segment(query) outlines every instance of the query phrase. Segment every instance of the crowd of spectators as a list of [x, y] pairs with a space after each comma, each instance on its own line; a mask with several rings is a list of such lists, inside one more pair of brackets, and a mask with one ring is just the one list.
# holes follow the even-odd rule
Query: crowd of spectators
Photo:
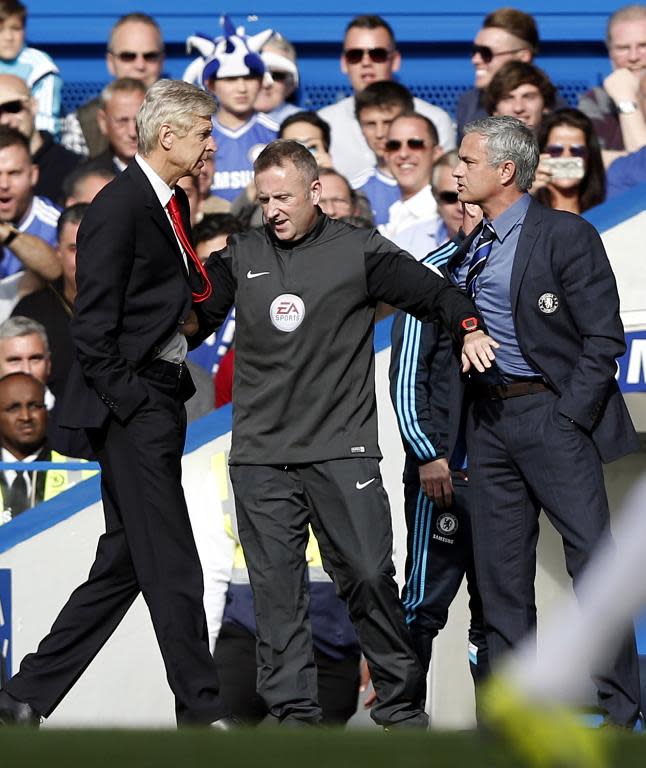
[[[534, 18], [518, 9], [500, 8], [487, 15], [473, 42], [474, 83], [457, 104], [456, 121], [442, 108], [415, 97], [397, 77], [402, 58], [390, 23], [377, 15], [359, 15], [348, 23], [342, 43], [339, 66], [352, 87], [352, 95], [317, 111], [303, 111], [295, 102], [300, 79], [296, 48], [275, 29], [248, 36], [227, 18], [213, 39], [194, 37], [187, 42], [200, 55], [188, 64], [184, 77], [211, 92], [218, 103], [212, 127], [217, 150], [196, 178], [188, 177], [181, 182], [190, 200], [195, 249], [201, 261], [226, 245], [227, 237], [263, 223], [252, 175], [253, 159], [274, 138], [294, 139], [304, 145], [317, 159], [322, 187], [320, 206], [324, 213], [362, 227], [375, 227], [419, 260], [459, 232], [463, 214], [452, 172], [458, 161], [457, 149], [465, 124], [485, 115], [511, 115], [535, 131], [542, 157], [530, 192], [546, 206], [579, 214], [646, 180], [646, 4], [622, 7], [609, 18], [606, 40], [612, 71], [602, 85], [581, 96], [577, 109], [568, 106], [547, 73], [533, 63], [541, 42]], [[61, 76], [50, 55], [25, 45], [27, 10], [20, 0], [0, 0], [0, 401], [0, 439], [3, 461], [27, 461], [86, 454], [86, 446], [69, 445], [47, 420], [63, 392], [73, 353], [69, 324], [76, 292], [74, 274], [77, 230], [93, 198], [133, 160], [137, 151], [136, 115], [148, 88], [163, 76], [165, 49], [160, 27], [153, 17], [138, 12], [118, 18], [106, 43], [106, 67], [111, 79], [97, 96], [67, 115], [61, 113]], [[195, 417], [230, 401], [235, 357], [235, 309], [219, 331], [188, 355], [198, 392], [189, 415]], [[49, 495], [48, 481], [31, 472], [0, 472], [1, 524]], [[356, 674], [355, 649], [352, 645], [352, 675]]]

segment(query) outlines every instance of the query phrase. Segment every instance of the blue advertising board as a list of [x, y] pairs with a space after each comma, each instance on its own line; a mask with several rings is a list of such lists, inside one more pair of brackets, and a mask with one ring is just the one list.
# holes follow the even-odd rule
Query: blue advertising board
[[1, 674], [3, 678], [8, 679], [11, 675], [11, 618], [12, 614], [11, 603], [11, 569], [0, 569], [0, 664]]
[[627, 351], [618, 361], [618, 370], [617, 379], [622, 392], [646, 392], [646, 330], [625, 333], [627, 347]]

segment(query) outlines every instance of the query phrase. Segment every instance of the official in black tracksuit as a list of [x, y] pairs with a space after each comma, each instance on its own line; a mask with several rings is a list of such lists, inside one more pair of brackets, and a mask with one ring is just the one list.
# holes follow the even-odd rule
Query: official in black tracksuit
[[[236, 304], [236, 359], [231, 469], [240, 538], [245, 553], [254, 595], [258, 641], [258, 688], [272, 715], [283, 721], [318, 722], [320, 718], [305, 586], [305, 547], [311, 522], [326, 567], [347, 603], [379, 697], [371, 715], [380, 724], [426, 725], [423, 705], [425, 681], [406, 628], [394, 576], [390, 511], [380, 475], [374, 379], [373, 325], [376, 302], [380, 299], [430, 321], [441, 317], [456, 339], [480, 323], [470, 301], [454, 286], [425, 268], [373, 230], [358, 229], [324, 216], [317, 205], [321, 193], [317, 166], [310, 153], [296, 142], [281, 140], [270, 143], [255, 162], [256, 184], [266, 226], [231, 238], [227, 249], [211, 255], [206, 267], [214, 286], [212, 299], [197, 306], [201, 337], [221, 323], [234, 300]], [[464, 348], [475, 366], [489, 364], [492, 341], [481, 332], [467, 334]]]
[[[472, 677], [477, 685], [489, 672], [481, 599], [477, 587], [474, 568], [470, 516], [470, 492], [463, 451], [457, 451], [460, 457], [454, 457], [457, 432], [449, 429], [450, 371], [454, 363], [451, 339], [437, 323], [423, 323], [402, 311], [393, 317], [390, 371], [390, 393], [406, 455], [403, 477], [405, 514], [407, 529], [407, 553], [402, 601], [413, 644], [425, 672], [430, 666], [433, 640], [446, 623], [450, 606], [466, 574], [471, 618], [469, 630], [468, 655]], [[422, 262], [430, 268], [440, 268], [458, 248], [458, 243], [451, 240], [428, 255]], [[421, 487], [421, 468], [438, 466], [434, 478], [429, 478], [430, 488]]]

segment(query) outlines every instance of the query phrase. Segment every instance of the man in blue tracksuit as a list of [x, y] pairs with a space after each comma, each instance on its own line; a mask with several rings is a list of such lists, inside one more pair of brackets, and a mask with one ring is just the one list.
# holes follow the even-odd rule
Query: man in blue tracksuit
[[[489, 672], [481, 603], [475, 579], [470, 525], [468, 477], [457, 429], [449, 428], [450, 367], [455, 364], [450, 336], [436, 323], [424, 323], [403, 312], [398, 312], [393, 319], [390, 373], [390, 390], [406, 455], [403, 477], [407, 542], [405, 584], [402, 596], [406, 619], [416, 652], [425, 671], [429, 669], [433, 640], [446, 623], [449, 608], [466, 573], [471, 617], [469, 632], [468, 655], [473, 679], [477, 685]], [[431, 269], [440, 269], [457, 249], [461, 233], [428, 255], [422, 262]]]

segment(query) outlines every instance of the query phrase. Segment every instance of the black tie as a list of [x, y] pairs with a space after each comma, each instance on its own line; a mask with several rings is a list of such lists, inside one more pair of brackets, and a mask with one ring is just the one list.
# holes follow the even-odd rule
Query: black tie
[[24, 471], [21, 470], [16, 472], [16, 475], [11, 485], [8, 496], [8, 504], [13, 518], [27, 509], [29, 505], [26, 480], [24, 475]]
[[491, 251], [493, 242], [496, 238], [496, 234], [489, 222], [485, 222], [477, 245], [470, 262], [466, 279], [466, 290], [469, 297], [474, 298], [477, 278], [484, 268], [487, 259]]

